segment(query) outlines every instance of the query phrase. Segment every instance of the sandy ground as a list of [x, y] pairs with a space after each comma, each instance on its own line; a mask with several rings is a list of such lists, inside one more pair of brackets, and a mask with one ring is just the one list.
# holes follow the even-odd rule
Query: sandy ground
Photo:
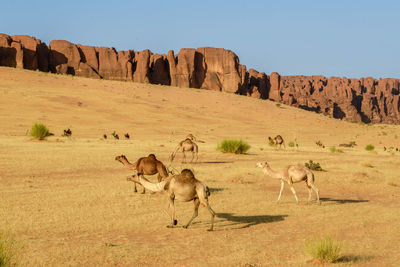
[[[383, 148], [399, 146], [400, 127], [391, 125], [364, 125], [346, 122], [271, 102], [232, 94], [202, 90], [80, 78], [0, 67], [0, 230], [10, 231], [21, 246], [18, 262], [22, 266], [308, 266], [310, 258], [303, 246], [308, 237], [330, 235], [343, 242], [343, 258], [333, 266], [398, 266], [400, 262], [398, 230], [400, 226], [400, 179], [399, 174], [400, 152], [385, 152]], [[125, 180], [132, 172], [114, 160], [115, 156], [123, 154], [133, 161], [152, 152], [169, 167], [168, 157], [175, 147], [189, 132], [205, 143], [199, 143], [199, 161], [192, 164], [181, 164], [181, 154], [169, 168], [176, 170], [191, 168], [197, 177], [211, 188], [210, 204], [217, 213], [213, 232], [208, 232], [210, 217], [206, 209], [201, 206], [199, 214], [189, 229], [180, 228], [192, 215], [193, 203], [177, 203], [178, 229], [165, 228], [170, 221], [164, 211], [167, 203], [166, 193], [145, 194], [133, 193], [133, 184]], [[315, 172], [316, 184], [320, 191], [322, 205], [305, 203], [309, 192], [303, 182], [295, 185], [300, 201], [298, 206], [290, 190], [286, 187], [279, 205], [275, 204], [281, 183], [265, 175], [254, 165], [259, 161], [268, 161], [273, 169], [278, 170], [289, 164], [306, 162], [310, 159], [320, 163], [325, 172]], [[217, 143], [225, 138], [242, 138], [252, 146], [246, 155], [225, 154], [216, 151]], [[44, 123], [54, 135], [45, 141], [35, 141], [27, 134], [35, 122]], [[267, 137], [281, 134], [288, 143], [297, 139], [298, 148], [275, 149], [267, 144]], [[343, 153], [332, 153], [329, 148], [350, 141], [357, 141], [356, 148], [343, 148]], [[63, 129], [72, 129], [72, 138], [62, 137]], [[376, 149], [370, 153], [363, 148], [372, 143]], [[110, 134], [117, 131], [121, 139], [116, 141]], [[314, 143], [319, 140], [327, 147], [321, 149]], [[122, 137], [127, 131], [131, 137], [128, 141]], [[102, 135], [107, 134], [109, 139], [103, 140]]]

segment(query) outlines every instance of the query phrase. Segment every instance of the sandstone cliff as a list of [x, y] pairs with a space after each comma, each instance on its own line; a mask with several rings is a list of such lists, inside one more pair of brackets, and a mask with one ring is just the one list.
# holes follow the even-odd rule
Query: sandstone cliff
[[71, 43], [64, 40], [54, 40], [48, 45], [33, 37], [22, 35], [11, 36], [4, 34], [0, 34], [0, 66], [4, 66], [44, 71], [50, 71], [54, 73], [67, 74], [93, 78], [118, 80], [225, 91], [253, 97], [272, 100], [338, 118], [356, 122], [364, 122], [400, 124], [400, 107], [399, 98], [400, 84], [398, 79], [375, 79], [371, 78], [353, 79], [334, 77], [327, 78], [322, 76], [281, 76], [275, 71], [268, 76], [253, 69], [247, 70], [246, 66], [239, 64], [239, 59], [232, 51], [220, 48], [205, 47], [194, 49], [181, 49], [176, 56], [173, 50], [169, 51], [166, 55], [154, 54], [149, 50], [139, 51], [118, 51], [114, 48], [102, 47], [94, 47]]

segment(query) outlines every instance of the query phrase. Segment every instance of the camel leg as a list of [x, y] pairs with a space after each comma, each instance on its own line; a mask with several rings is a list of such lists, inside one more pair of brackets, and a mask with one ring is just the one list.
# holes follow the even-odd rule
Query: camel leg
[[199, 199], [197, 198], [195, 199], [194, 200], [194, 212], [191, 219], [188, 222], [185, 226], [182, 227], [187, 228], [188, 228], [188, 227], [191, 223], [193, 220], [194, 219], [198, 216], [198, 211], [200, 203]]
[[211, 217], [211, 225], [210, 229], [207, 230], [209, 231], [213, 231], [214, 220], [215, 214], [215, 213], [212, 209], [208, 202], [208, 201], [206, 202], [209, 213], [210, 211]]
[[281, 187], [280, 192], [278, 198], [276, 202], [278, 204], [280, 201], [281, 196], [284, 189], [285, 182], [282, 180], [281, 181]]
[[137, 193], [137, 184], [138, 183], [134, 182], [134, 192]]
[[294, 196], [296, 200], [297, 204], [299, 204], [299, 201], [295, 190], [292, 184], [289, 184], [291, 190], [294, 195]]
[[317, 200], [318, 204], [321, 204], [319, 197], [319, 191], [317, 187], [313, 184], [310, 184], [311, 188], [313, 189], [317, 196]]
[[[141, 194], [145, 194], [145, 188], [142, 184], [143, 189], [141, 193]], [[138, 177], [141, 177], [139, 176], [144, 177], [143, 174], [138, 174]]]
[[309, 198], [308, 196], [307, 204], [309, 204], [312, 196], [312, 191], [311, 187], [307, 184], [308, 189], [309, 193]]
[[193, 162], [195, 152], [192, 152], [192, 156], [191, 163]]
[[[175, 211], [174, 196], [169, 196], [168, 201], [167, 213], [168, 213], [171, 219], [171, 225], [167, 225], [168, 228], [172, 228], [177, 224], [177, 220], [175, 218]], [[168, 212], [170, 211], [170, 206], [172, 210], [172, 212]]]
[[183, 156], [182, 163], [186, 163], [186, 155], [184, 149], [182, 153], [183, 153]]

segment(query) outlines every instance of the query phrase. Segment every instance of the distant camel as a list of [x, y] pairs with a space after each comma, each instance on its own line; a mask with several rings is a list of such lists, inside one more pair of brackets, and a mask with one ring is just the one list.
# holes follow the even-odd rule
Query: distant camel
[[281, 180], [281, 187], [277, 202], [279, 203], [284, 187], [285, 181], [289, 185], [292, 192], [298, 204], [299, 202], [296, 192], [292, 184], [298, 182], [305, 181], [309, 191], [308, 203], [310, 202], [311, 198], [312, 191], [313, 189], [317, 196], [317, 201], [320, 205], [319, 193], [319, 189], [314, 185], [314, 175], [310, 169], [304, 166], [299, 164], [295, 165], [289, 165], [285, 167], [282, 171], [278, 172], [272, 170], [267, 162], [259, 162], [255, 166], [262, 168], [264, 173], [274, 178]]
[[183, 155], [182, 163], [186, 163], [186, 156], [185, 152], [188, 151], [192, 152], [192, 157], [191, 162], [193, 162], [194, 157], [196, 154], [196, 163], [198, 159], [198, 147], [196, 143], [194, 142], [195, 138], [192, 134], [189, 134], [186, 139], [180, 142], [173, 152], [170, 157], [171, 164], [175, 157], [177, 152], [180, 151], [184, 154]]
[[[160, 192], [166, 190], [168, 191], [168, 203], [167, 212], [171, 219], [171, 224], [166, 227], [172, 228], [177, 225], [177, 221], [175, 218], [175, 205], [174, 201], [176, 200], [184, 202], [194, 201], [194, 212], [191, 219], [182, 227], [188, 228], [191, 223], [198, 215], [198, 209], [200, 204], [207, 208], [211, 215], [211, 226], [209, 231], [213, 231], [214, 218], [215, 214], [208, 202], [208, 196], [210, 196], [209, 188], [203, 183], [196, 179], [192, 171], [188, 169], [183, 169], [179, 175], [174, 175], [170, 176], [163, 181], [158, 183], [152, 183], [142, 176], [133, 175], [132, 177], [127, 178], [127, 180], [142, 184], [146, 188], [153, 191]], [[172, 212], [170, 212], [170, 207], [172, 207]]]
[[284, 140], [281, 135], [277, 135], [273, 140], [271, 137], [268, 137], [270, 143], [273, 143], [275, 146], [276, 147], [279, 145], [281, 149], [282, 143], [284, 147], [284, 149], [285, 147], [286, 149]]
[[[156, 159], [155, 155], [154, 154], [150, 154], [146, 157], [142, 157], [140, 158], [134, 163], [133, 164], [129, 162], [125, 155], [121, 155], [116, 157], [115, 160], [119, 161], [125, 166], [129, 169], [138, 171], [137, 172], [138, 176], [149, 175], [153, 175], [158, 173], [158, 180], [160, 183], [163, 177], [164, 179], [168, 177], [168, 173], [166, 168], [162, 162]], [[136, 183], [134, 183], [135, 187], [134, 188], [134, 192], [137, 192]], [[145, 187], [143, 187], [142, 195], [143, 194], [145, 193]]]

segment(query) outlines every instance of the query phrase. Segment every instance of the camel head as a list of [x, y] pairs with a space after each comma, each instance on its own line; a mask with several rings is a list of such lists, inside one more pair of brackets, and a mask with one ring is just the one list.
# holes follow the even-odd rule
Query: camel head
[[115, 160], [122, 162], [120, 161], [124, 160], [128, 160], [127, 159], [125, 155], [121, 155], [116, 157], [115, 156]]
[[262, 168], [266, 166], [269, 167], [269, 164], [266, 162], [258, 162], [257, 164], [256, 162], [256, 167], [258, 167]]
[[127, 181], [130, 181], [139, 183], [139, 178], [136, 174], [128, 177], [127, 176]]
[[196, 139], [194, 135], [192, 134], [188, 134], [186, 137], [186, 139], [189, 139], [193, 141], [196, 141]]

